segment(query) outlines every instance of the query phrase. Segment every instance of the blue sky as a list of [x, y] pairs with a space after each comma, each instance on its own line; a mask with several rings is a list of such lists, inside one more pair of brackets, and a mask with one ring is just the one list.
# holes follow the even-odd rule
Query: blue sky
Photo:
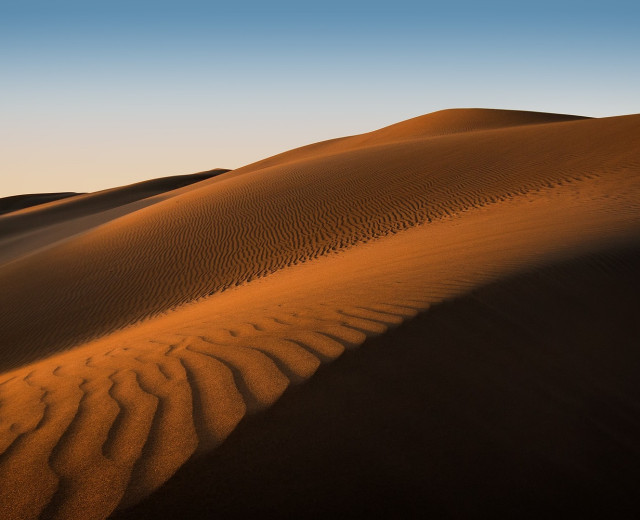
[[0, 0], [0, 141], [0, 196], [41, 191], [90, 191], [159, 176], [193, 172], [220, 166], [233, 168], [294, 147], [324, 139], [366, 131], [432, 111], [455, 107], [511, 108], [605, 116], [640, 112], [640, 2], [515, 2], [333, 2], [284, 2], [62, 1]]

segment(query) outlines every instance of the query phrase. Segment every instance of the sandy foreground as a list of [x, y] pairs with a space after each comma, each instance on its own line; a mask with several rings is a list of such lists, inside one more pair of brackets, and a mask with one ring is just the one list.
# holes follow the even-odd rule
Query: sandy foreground
[[0, 215], [0, 518], [155, 518], [344, 513], [373, 512], [459, 516], [607, 510], [630, 516], [640, 511], [640, 412], [638, 303], [640, 244], [640, 115], [597, 119], [523, 112], [464, 109], [429, 114], [370, 133], [309, 145], [230, 172], [205, 172], [200, 180], [135, 185], [46, 203]]

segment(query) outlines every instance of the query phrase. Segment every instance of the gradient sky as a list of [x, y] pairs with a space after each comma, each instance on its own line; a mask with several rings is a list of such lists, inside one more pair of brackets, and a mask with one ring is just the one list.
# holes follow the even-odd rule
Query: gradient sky
[[0, 0], [0, 197], [21, 193], [57, 191], [91, 191], [161, 176], [194, 172], [218, 167], [235, 168], [288, 149], [325, 139], [364, 132], [421, 114], [452, 107], [512, 108], [600, 116], [640, 113], [640, 1], [516, 1], [368, 2], [203, 1]]

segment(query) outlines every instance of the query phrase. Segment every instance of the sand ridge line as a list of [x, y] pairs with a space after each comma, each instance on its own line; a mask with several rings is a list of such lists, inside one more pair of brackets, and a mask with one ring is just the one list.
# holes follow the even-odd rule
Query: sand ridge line
[[400, 141], [440, 137], [460, 133], [490, 131], [510, 128], [520, 126], [563, 123], [588, 119], [583, 116], [510, 110], [480, 109], [460, 109], [443, 110], [420, 116], [384, 127], [380, 129], [362, 134], [332, 139], [297, 148], [251, 164], [236, 170], [233, 175], [238, 175], [272, 166], [300, 161], [316, 156], [334, 155], [359, 148], [383, 145]]

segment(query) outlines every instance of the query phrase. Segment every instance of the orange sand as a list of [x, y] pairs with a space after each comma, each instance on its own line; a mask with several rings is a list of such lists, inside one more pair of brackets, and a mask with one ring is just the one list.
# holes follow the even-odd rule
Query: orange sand
[[[99, 194], [74, 197], [0, 217], [0, 244], [13, 244], [0, 269], [0, 368], [0, 510], [5, 518], [104, 518], [116, 509], [137, 504], [168, 480], [193, 454], [210, 451], [228, 437], [242, 419], [271, 406], [289, 386], [308, 380], [322, 365], [442, 301], [462, 296], [480, 286], [554, 262], [637, 242], [640, 237], [640, 116], [593, 119], [509, 111], [455, 110], [427, 115], [367, 134], [311, 145], [175, 190], [131, 199], [114, 189], [108, 202], [98, 204]], [[55, 215], [55, 232], [43, 232], [33, 212]]]

